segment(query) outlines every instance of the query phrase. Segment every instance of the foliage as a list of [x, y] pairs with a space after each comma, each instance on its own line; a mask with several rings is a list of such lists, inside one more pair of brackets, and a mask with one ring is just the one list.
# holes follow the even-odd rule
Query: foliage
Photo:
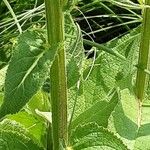
[[34, 150], [44, 150], [44, 149], [36, 144], [29, 135], [29, 132], [27, 131], [26, 130], [23, 126], [18, 123], [14, 121], [7, 120], [3, 120], [0, 124], [0, 140], [1, 138], [0, 148], [4, 150], [11, 149], [13, 148], [15, 150], [19, 149], [24, 150], [29, 150], [27, 149], [32, 148]]
[[[64, 28], [65, 34], [65, 39], [64, 43], [58, 43], [53, 45], [49, 45], [46, 39], [46, 34], [45, 29], [37, 28], [31, 28], [25, 31], [15, 39], [15, 44], [13, 44], [13, 51], [12, 56], [7, 66], [3, 67], [0, 71], [0, 116], [1, 120], [0, 125], [0, 149], [5, 150], [24, 150], [33, 149], [41, 150], [52, 149], [53, 143], [52, 144], [51, 114], [53, 114], [51, 107], [52, 103], [50, 97], [52, 85], [49, 85], [49, 76], [51, 67], [56, 59], [59, 49], [64, 46], [66, 51], [66, 71], [67, 81], [68, 103], [68, 144], [65, 146], [63, 139], [59, 139], [60, 149], [65, 150], [93, 150], [97, 149], [112, 150], [150, 150], [150, 121], [149, 117], [150, 113], [149, 107], [150, 107], [149, 99], [150, 95], [149, 89], [150, 85], [150, 78], [147, 82], [147, 86], [143, 103], [135, 96], [135, 87], [136, 73], [139, 68], [138, 64], [138, 56], [141, 39], [141, 26], [133, 29], [123, 36], [115, 38], [106, 43], [99, 45], [93, 41], [90, 41], [90, 46], [94, 46], [90, 49], [94, 52], [94, 57], [87, 59], [88, 54], [84, 55], [84, 41], [82, 31], [79, 25], [74, 22], [70, 13], [74, 14], [75, 10], [71, 11], [74, 6], [73, 1], [68, 1], [68, 5], [65, 9], [65, 24]], [[131, 7], [131, 12], [134, 7], [140, 7], [136, 5], [131, 6], [131, 1], [126, 1], [124, 6], [121, 0], [117, 1], [111, 0], [112, 3], [118, 7]], [[99, 5], [96, 1], [91, 1], [89, 5], [96, 6], [102, 5], [101, 1]], [[83, 10], [88, 10], [88, 5], [80, 9]], [[48, 90], [45, 90], [45, 85], [48, 81]], [[83, 4], [87, 1], [79, 1], [79, 5]], [[103, 4], [111, 3], [105, 0]], [[26, 1], [19, 2], [26, 4]], [[57, 104], [53, 100], [53, 105]], [[10, 1], [12, 4], [14, 1]], [[107, 7], [103, 5], [108, 10]]]
[[53, 51], [48, 51], [49, 47], [50, 46], [46, 46], [46, 42], [44, 41], [43, 40], [42, 34], [34, 32], [27, 31], [21, 35], [18, 41], [18, 44], [15, 49], [8, 68], [5, 83], [5, 89], [4, 102], [1, 107], [0, 114], [1, 118], [7, 114], [11, 113], [15, 113], [19, 111], [29, 100], [39, 89], [41, 87], [47, 76], [49, 71], [49, 65], [51, 65], [56, 53], [56, 48], [53, 49]]
[[103, 128], [98, 126], [97, 124], [91, 123], [90, 124], [80, 125], [74, 130], [71, 136], [72, 142], [72, 147], [74, 150], [87, 149], [104, 149], [111, 148], [115, 150], [127, 150], [127, 147], [123, 144], [121, 140], [119, 139], [109, 131]]
[[109, 121], [109, 129], [110, 129], [119, 135], [127, 146], [128, 146], [129, 149], [134, 149], [136, 150], [141, 149], [144, 147], [145, 150], [149, 149], [149, 143], [148, 145], [149, 138], [150, 136], [148, 131], [149, 125], [148, 119], [147, 116], [149, 113], [149, 108], [143, 107], [142, 107], [141, 103], [137, 101], [134, 95], [127, 89], [125, 89], [120, 92], [120, 101], [116, 106]]
[[[106, 100], [100, 101], [91, 106], [90, 108], [85, 111], [76, 118], [75, 119], [72, 123], [72, 128], [75, 128], [76, 126], [84, 124], [90, 122], [95, 122], [99, 125], [105, 127], [107, 127], [107, 122], [110, 115], [116, 105], [118, 101], [118, 94], [115, 89], [115, 91], [114, 91], [108, 96], [110, 97], [109, 101]], [[102, 117], [99, 117], [100, 116]]]

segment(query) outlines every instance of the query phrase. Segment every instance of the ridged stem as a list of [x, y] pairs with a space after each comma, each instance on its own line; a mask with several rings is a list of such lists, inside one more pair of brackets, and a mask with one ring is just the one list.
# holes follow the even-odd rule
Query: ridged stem
[[[64, 16], [63, 9], [64, 1], [62, 0], [45, 0], [46, 11], [47, 29], [48, 41], [51, 46], [58, 45], [59, 51], [58, 49], [58, 54], [51, 68], [50, 73], [50, 82], [51, 88], [50, 90], [51, 94], [52, 114], [52, 128], [53, 146], [53, 150], [59, 150], [60, 141], [63, 141], [66, 145], [68, 136], [67, 129], [67, 92], [66, 77], [65, 58], [65, 54], [64, 45], [62, 44], [64, 41]], [[61, 47], [59, 45], [60, 43]]]
[[[150, 40], [150, 8], [146, 8], [148, 7], [144, 8], [143, 15], [143, 22], [141, 36], [141, 40], [139, 52], [138, 67], [136, 82], [136, 95], [139, 100], [142, 101], [144, 97], [144, 93], [147, 82], [147, 76], [145, 70], [149, 68], [149, 56]], [[150, 7], [150, 0], [145, 0], [145, 5], [149, 5]]]

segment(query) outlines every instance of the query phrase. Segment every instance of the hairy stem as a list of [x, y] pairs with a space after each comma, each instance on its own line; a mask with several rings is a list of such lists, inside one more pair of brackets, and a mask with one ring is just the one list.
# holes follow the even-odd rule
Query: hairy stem
[[[136, 95], [139, 100], [142, 101], [144, 97], [144, 91], [146, 86], [147, 80], [147, 76], [145, 70], [148, 69], [149, 57], [150, 38], [150, 8], [144, 8], [143, 17], [143, 23], [141, 35], [141, 40], [139, 52], [138, 67], [136, 82]], [[150, 7], [150, 0], [145, 0], [145, 5], [149, 5]]]
[[64, 1], [62, 0], [45, 0], [46, 11], [47, 27], [48, 40], [51, 46], [59, 44], [61, 44], [61, 47], [59, 46], [58, 54], [51, 68], [50, 74], [51, 94], [52, 114], [52, 128], [53, 146], [53, 150], [59, 150], [60, 141], [63, 141], [66, 145], [67, 143], [67, 136], [68, 138], [67, 131], [67, 93], [66, 78], [65, 57], [65, 52], [64, 47], [62, 44], [64, 41], [64, 16], [63, 9]]

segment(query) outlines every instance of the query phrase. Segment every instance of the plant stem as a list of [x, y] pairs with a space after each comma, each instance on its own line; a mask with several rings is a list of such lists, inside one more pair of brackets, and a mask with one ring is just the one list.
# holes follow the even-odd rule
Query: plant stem
[[120, 54], [116, 51], [114, 51], [111, 49], [103, 45], [89, 40], [85, 39], [83, 39], [83, 42], [88, 45], [95, 47], [98, 49], [102, 50], [106, 52], [119, 58], [124, 61], [126, 61], [126, 58]]
[[[150, 8], [144, 8], [143, 17], [143, 23], [141, 35], [141, 40], [139, 52], [138, 67], [136, 82], [136, 95], [139, 100], [142, 101], [144, 97], [144, 92], [147, 82], [147, 76], [145, 71], [143, 70], [148, 69], [149, 57], [150, 38]], [[145, 5], [149, 5], [150, 7], [150, 0], [145, 0]]]
[[[65, 52], [64, 47], [62, 44], [64, 41], [64, 15], [63, 11], [64, 1], [62, 0], [45, 0], [46, 11], [47, 27], [48, 41], [53, 48], [54, 45], [58, 45], [58, 53], [52, 66], [50, 72], [51, 97], [52, 111], [52, 128], [53, 146], [53, 150], [59, 150], [60, 140], [67, 144], [67, 139], [68, 135], [67, 130], [67, 93], [66, 78], [65, 57]], [[57, 44], [61, 44], [61, 48], [59, 45]]]
[[22, 33], [22, 29], [16, 16], [11, 6], [7, 0], [3, 0], [10, 12], [12, 16], [13, 17], [16, 24], [18, 28], [20, 35]]

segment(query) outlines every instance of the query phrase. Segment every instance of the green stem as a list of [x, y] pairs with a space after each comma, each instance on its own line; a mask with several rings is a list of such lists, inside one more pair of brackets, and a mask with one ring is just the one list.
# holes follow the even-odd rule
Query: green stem
[[[116, 15], [114, 11], [102, 2], [98, 3], [109, 13], [117, 16], [116, 19], [121, 23], [123, 23], [123, 20]], [[127, 30], [130, 30], [130, 27], [128, 25], [124, 25]]]
[[114, 51], [111, 49], [103, 45], [89, 40], [83, 39], [83, 42], [88, 45], [95, 47], [98, 49], [102, 50], [106, 52], [119, 58], [124, 61], [126, 61], [126, 58], [120, 54], [116, 51]]
[[10, 12], [12, 16], [13, 17], [16, 24], [18, 28], [20, 35], [22, 33], [22, 29], [16, 16], [11, 6], [7, 0], [3, 0]]
[[[144, 97], [144, 92], [147, 82], [147, 76], [144, 70], [147, 69], [148, 69], [149, 57], [149, 53], [150, 37], [150, 10], [149, 8], [145, 8], [143, 14], [143, 23], [141, 36], [141, 40], [139, 52], [138, 67], [136, 82], [136, 95], [139, 100], [142, 101]], [[150, 0], [145, 0], [145, 5], [149, 5], [150, 7]]]
[[67, 94], [66, 77], [65, 58], [65, 54], [64, 47], [62, 44], [64, 41], [64, 15], [63, 11], [64, 1], [62, 0], [45, 0], [46, 11], [47, 27], [48, 41], [52, 47], [55, 45], [61, 44], [61, 47], [59, 46], [58, 54], [51, 68], [50, 73], [51, 94], [52, 114], [52, 128], [53, 146], [53, 150], [59, 150], [60, 141], [63, 141], [66, 145], [67, 143], [68, 134], [67, 131]]

